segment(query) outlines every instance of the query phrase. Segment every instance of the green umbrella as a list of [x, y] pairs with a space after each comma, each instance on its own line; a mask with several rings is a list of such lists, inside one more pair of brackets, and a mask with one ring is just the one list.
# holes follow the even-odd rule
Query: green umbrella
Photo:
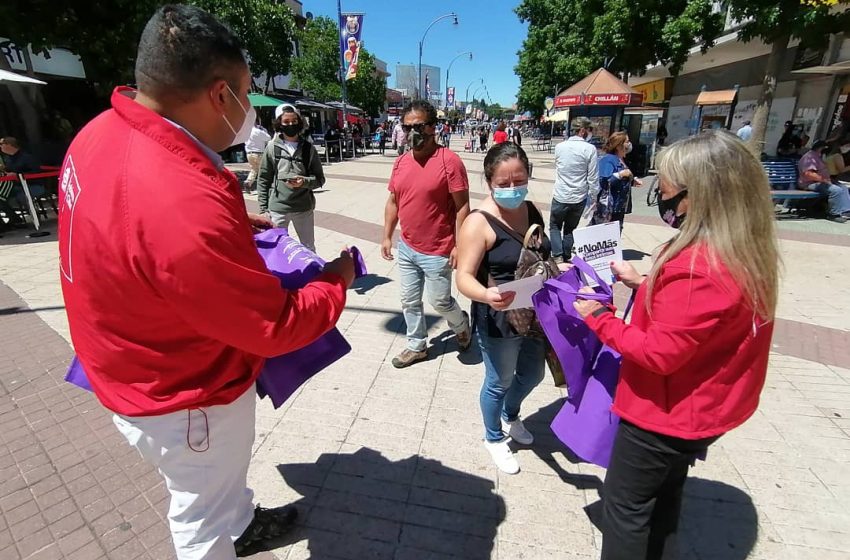
[[285, 102], [280, 100], [266, 95], [249, 93], [248, 96], [250, 104], [255, 107], [275, 107]]

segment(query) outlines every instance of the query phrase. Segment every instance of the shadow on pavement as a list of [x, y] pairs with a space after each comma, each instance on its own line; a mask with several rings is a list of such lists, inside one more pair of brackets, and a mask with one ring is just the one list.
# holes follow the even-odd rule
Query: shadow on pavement
[[278, 469], [287, 485], [305, 497], [295, 503], [299, 510], [298, 529], [287, 539], [290, 543], [305, 540], [312, 559], [334, 558], [367, 559], [422, 558], [450, 556], [473, 560], [491, 558], [499, 525], [506, 516], [504, 500], [496, 494], [493, 481], [446, 467], [438, 461], [416, 456], [393, 462], [372, 449], [362, 448], [354, 453], [322, 454], [315, 463], [281, 464]]
[[14, 314], [35, 312], [44, 311], [63, 310], [66, 308], [63, 306], [52, 306], [32, 308], [17, 306], [13, 307], [5, 308], [0, 309], [0, 316], [14, 315]]
[[[689, 477], [685, 488], [679, 534], [679, 548], [683, 555], [689, 553], [696, 558], [714, 558], [728, 560], [745, 560], [754, 546], [758, 535], [758, 515], [750, 496], [740, 489], [718, 481]], [[562, 398], [523, 419], [526, 426], [534, 433], [535, 439], [533, 450], [538, 456], [549, 464], [562, 480], [578, 489], [595, 489], [602, 493], [602, 481], [598, 476], [569, 473], [555, 461], [556, 454], [562, 454], [572, 465], [583, 462], [555, 437], [549, 426], [563, 404]], [[602, 531], [602, 499], [584, 507], [589, 520]], [[708, 461], [712, 457], [709, 451]]]
[[355, 280], [353, 284], [353, 288], [357, 294], [362, 295], [377, 287], [391, 282], [392, 280], [389, 278], [370, 273]]

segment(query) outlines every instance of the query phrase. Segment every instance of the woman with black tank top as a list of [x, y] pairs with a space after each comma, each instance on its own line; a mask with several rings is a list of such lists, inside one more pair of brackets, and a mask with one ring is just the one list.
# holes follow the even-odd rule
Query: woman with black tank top
[[[514, 292], [499, 292], [498, 285], [514, 280], [523, 238], [531, 224], [545, 225], [541, 214], [531, 202], [525, 201], [529, 175], [529, 162], [526, 154], [519, 146], [507, 142], [492, 146], [484, 160], [484, 173], [491, 195], [464, 222], [459, 235], [456, 283], [459, 291], [473, 301], [471, 316], [485, 366], [485, 377], [479, 398], [485, 429], [485, 445], [500, 470], [509, 474], [520, 472], [517, 459], [508, 445], [508, 439], [527, 445], [533, 443], [533, 436], [525, 428], [519, 416], [521, 403], [544, 377], [545, 339], [518, 335], [508, 322], [504, 311], [514, 300]], [[544, 252], [549, 253], [548, 240], [544, 239]]]

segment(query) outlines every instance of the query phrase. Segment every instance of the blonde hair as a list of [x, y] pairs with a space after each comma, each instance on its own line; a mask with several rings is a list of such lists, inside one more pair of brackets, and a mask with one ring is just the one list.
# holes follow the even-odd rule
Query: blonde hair
[[726, 131], [709, 131], [679, 141], [664, 149], [659, 156], [659, 177], [679, 189], [687, 189], [688, 211], [680, 232], [661, 252], [648, 276], [647, 310], [650, 306], [651, 296], [663, 265], [687, 248], [698, 245], [705, 249], [712, 267], [720, 260], [724, 264], [757, 314], [767, 320], [773, 320], [777, 303], [780, 260], [775, 230], [773, 205], [767, 177], [760, 163], [739, 139]]

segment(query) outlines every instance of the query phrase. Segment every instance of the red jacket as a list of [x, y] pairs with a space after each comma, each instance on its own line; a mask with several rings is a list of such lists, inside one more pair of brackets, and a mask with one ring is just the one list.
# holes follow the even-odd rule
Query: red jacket
[[497, 130], [493, 136], [493, 145], [497, 144], [502, 143], [507, 141], [507, 133], [501, 130]]
[[[613, 410], [623, 418], [646, 430], [685, 439], [698, 439], [722, 434], [743, 423], [756, 410], [765, 380], [773, 326], [755, 315], [749, 303], [721, 262], [712, 268], [703, 250], [687, 249], [666, 263], [661, 270], [652, 299], [650, 316], [645, 308], [646, 283], [637, 291], [632, 322], [628, 324], [610, 313], [587, 317], [586, 322], [602, 341], [623, 355], [620, 380], [617, 387]], [[696, 250], [697, 255], [691, 268], [691, 259]]]
[[225, 169], [219, 170], [193, 139], [157, 114], [135, 102], [129, 88], [117, 88], [112, 97], [112, 108], [95, 118], [76, 136], [63, 163], [60, 198], [59, 239], [62, 285], [73, 343], [98, 398], [109, 410], [126, 415], [151, 415], [232, 402], [253, 384], [266, 358], [302, 348], [334, 326], [345, 304], [344, 279], [327, 273], [299, 291], [286, 291], [267, 270], [256, 249], [237, 177]]

